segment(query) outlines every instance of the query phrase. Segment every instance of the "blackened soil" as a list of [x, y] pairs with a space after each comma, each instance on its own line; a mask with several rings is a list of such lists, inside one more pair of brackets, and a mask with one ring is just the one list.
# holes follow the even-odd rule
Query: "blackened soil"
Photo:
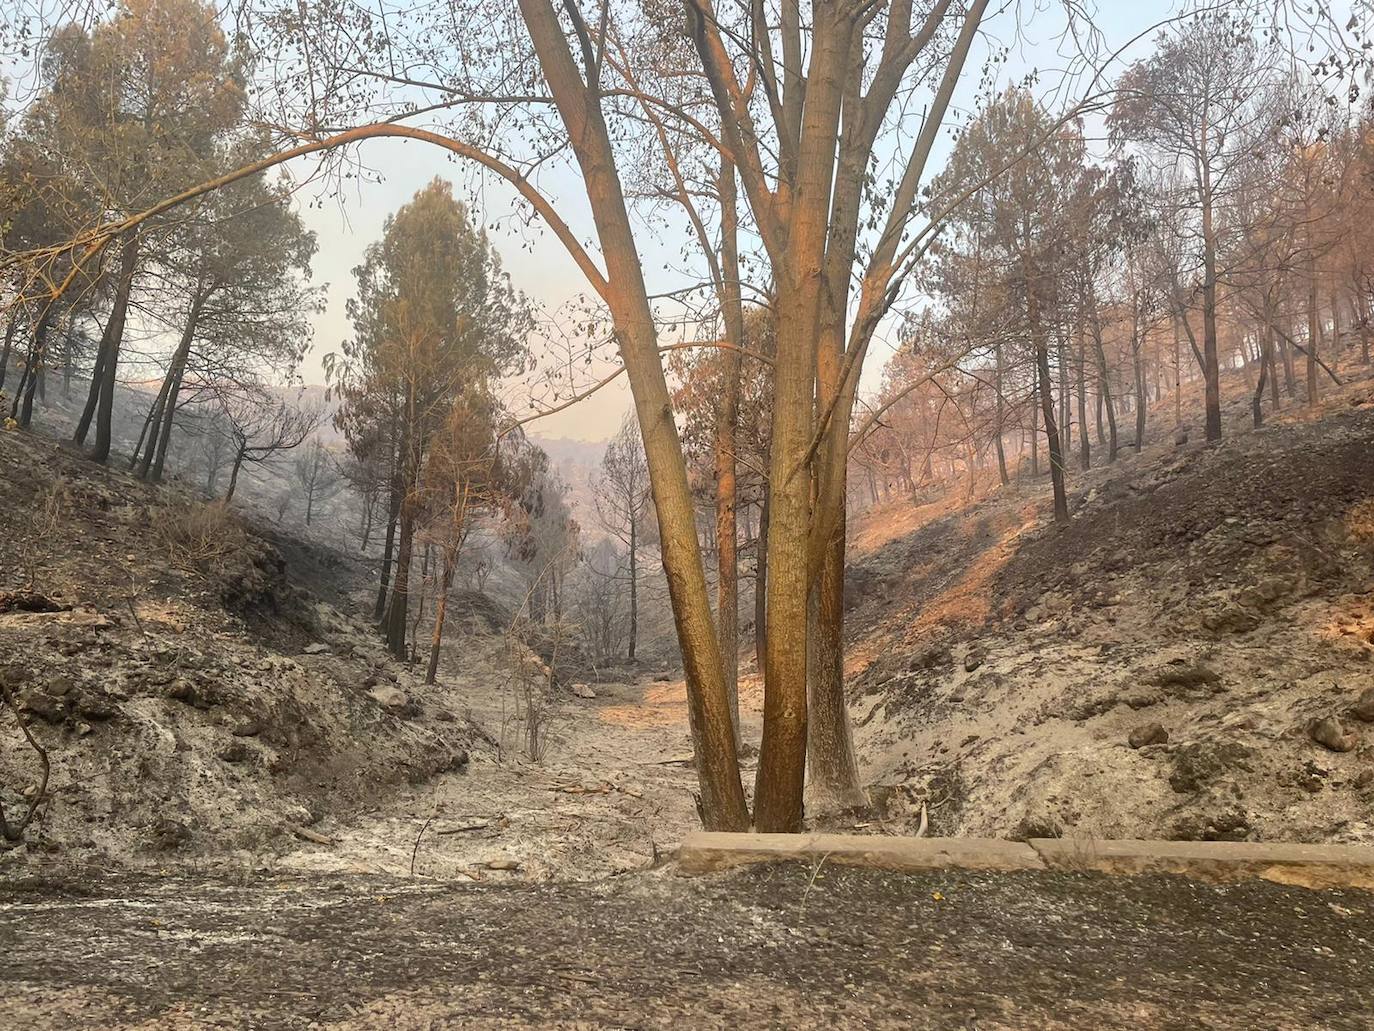
[[5, 1024], [17, 1028], [590, 1027], [1196, 1028], [1369, 1028], [1374, 1017], [1374, 894], [1312, 891], [1263, 883], [1216, 886], [1165, 876], [1124, 879], [1062, 873], [902, 875], [829, 866], [815, 870], [798, 864], [688, 881], [663, 871], [595, 883], [514, 887], [368, 879], [210, 881], [184, 878], [24, 880], [0, 885], [0, 981], [6, 985]]

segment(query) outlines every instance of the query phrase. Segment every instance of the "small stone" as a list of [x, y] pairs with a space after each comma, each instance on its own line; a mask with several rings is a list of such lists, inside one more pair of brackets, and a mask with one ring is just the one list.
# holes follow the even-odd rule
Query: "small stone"
[[1131, 730], [1128, 736], [1128, 743], [1131, 748], [1138, 749], [1151, 745], [1168, 743], [1169, 735], [1166, 729], [1160, 724], [1156, 722], [1141, 725]]
[[174, 819], [165, 817], [157, 820], [151, 828], [150, 836], [156, 848], [167, 850], [179, 849], [191, 839], [191, 831], [186, 825]]
[[113, 718], [118, 711], [114, 703], [109, 698], [97, 695], [89, 695], [83, 692], [76, 705], [76, 710], [79, 715], [88, 720], [97, 721], [105, 721]]
[[75, 729], [78, 735], [83, 737], [88, 736], [93, 733], [93, 729], [90, 724], [83, 722], [78, 722], [75, 727]]
[[510, 856], [502, 854], [497, 854], [487, 859], [483, 864], [487, 869], [501, 871], [518, 871], [521, 867], [521, 862]]
[[221, 748], [216, 754], [217, 758], [228, 764], [235, 764], [246, 761], [252, 754], [252, 750], [241, 741], [234, 741]]
[[1364, 722], [1374, 722], [1374, 686], [1363, 692], [1359, 699], [1349, 712], [1353, 717]]
[[379, 703], [388, 712], [397, 713], [405, 711], [409, 704], [409, 700], [405, 692], [395, 686], [384, 686], [374, 687], [369, 693], [371, 697]]
[[1333, 751], [1340, 752], [1351, 752], [1359, 742], [1359, 734], [1353, 730], [1347, 731], [1340, 721], [1333, 716], [1310, 721], [1307, 727], [1308, 736], [1315, 742]]
[[61, 675], [50, 678], [46, 686], [47, 693], [55, 697], [63, 697], [69, 694], [73, 689], [75, 685], [70, 678]]
[[330, 649], [329, 645], [321, 642], [314, 642], [305, 646], [302, 650], [304, 654], [311, 655], [317, 655], [329, 653]]
[[68, 709], [65, 699], [52, 696], [44, 691], [37, 691], [29, 694], [24, 701], [24, 707], [29, 712], [50, 724], [58, 724], [65, 720], [68, 714]]
[[982, 656], [975, 652], [970, 652], [966, 657], [964, 661], [963, 667], [965, 671], [971, 673], [977, 670], [981, 665], [983, 661]]
[[572, 692], [576, 697], [584, 699], [594, 699], [596, 695], [595, 691], [588, 685], [584, 683], [574, 683], [571, 688]]

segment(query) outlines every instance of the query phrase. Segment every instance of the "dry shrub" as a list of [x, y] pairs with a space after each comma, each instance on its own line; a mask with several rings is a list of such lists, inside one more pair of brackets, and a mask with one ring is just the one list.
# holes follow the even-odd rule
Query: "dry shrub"
[[71, 506], [71, 497], [66, 482], [60, 477], [55, 480], [37, 496], [30, 521], [28, 537], [24, 550], [24, 560], [27, 567], [29, 591], [35, 591], [41, 569], [47, 564], [52, 552], [52, 543], [59, 531]]
[[1347, 530], [1351, 537], [1366, 547], [1374, 545], [1374, 499], [1367, 499], [1353, 506], [1347, 513], [1345, 521]]
[[170, 506], [164, 510], [161, 522], [163, 538], [177, 563], [216, 572], [223, 572], [230, 557], [245, 548], [245, 534], [239, 522], [225, 506], [218, 502], [205, 502]]

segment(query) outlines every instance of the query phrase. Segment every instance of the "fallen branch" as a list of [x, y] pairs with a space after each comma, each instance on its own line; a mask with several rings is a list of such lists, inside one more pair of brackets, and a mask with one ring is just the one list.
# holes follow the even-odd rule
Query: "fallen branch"
[[321, 845], [331, 846], [336, 844], [336, 840], [311, 829], [289, 822], [288, 827], [294, 835], [304, 840]]
[[45, 797], [50, 774], [50, 764], [47, 751], [32, 734], [27, 721], [20, 711], [4, 673], [0, 671], [0, 698], [7, 707], [11, 709], [28, 744], [38, 755], [42, 771], [39, 785], [29, 802], [27, 810], [17, 823], [11, 825], [0, 805], [0, 833], [7, 842], [21, 842], [25, 830], [32, 820]]
[[449, 828], [438, 829], [435, 833], [439, 836], [449, 835], [472, 831], [485, 829], [490, 826], [490, 821], [483, 821]]

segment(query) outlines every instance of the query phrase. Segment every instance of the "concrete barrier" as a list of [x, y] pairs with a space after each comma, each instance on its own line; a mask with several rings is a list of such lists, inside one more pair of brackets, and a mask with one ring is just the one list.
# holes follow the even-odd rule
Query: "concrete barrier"
[[924, 838], [816, 833], [790, 834], [695, 832], [685, 836], [678, 850], [678, 871], [687, 874], [701, 874], [742, 865], [788, 861], [839, 863], [902, 871], [957, 869], [1005, 871], [1036, 870], [1090, 871], [1118, 875], [1170, 873], [1216, 883], [1258, 878], [1312, 888], [1353, 887], [1374, 890], [1374, 847], [1242, 842], [1180, 842], [1078, 838], [1034, 839], [1028, 842], [971, 838]]
[[1374, 847], [1342, 845], [1272, 843], [1081, 839], [1077, 838], [1034, 839], [1029, 842], [1050, 869], [1087, 870], [1116, 874], [1171, 873], [1214, 882], [1223, 882], [1257, 878], [1314, 888], [1355, 887], [1374, 890]]
[[917, 838], [871, 835], [852, 835], [813, 833], [792, 834], [697, 832], [686, 835], [677, 853], [680, 872], [698, 874], [745, 864], [783, 861], [830, 862], [899, 870], [964, 869], [989, 870], [1040, 870], [1046, 867], [1036, 852], [1026, 843], [994, 839], [956, 838]]

